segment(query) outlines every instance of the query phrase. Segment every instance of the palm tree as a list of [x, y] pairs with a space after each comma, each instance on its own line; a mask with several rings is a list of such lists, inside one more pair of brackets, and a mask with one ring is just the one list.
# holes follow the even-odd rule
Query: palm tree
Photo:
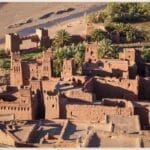
[[54, 39], [54, 45], [60, 47], [62, 47], [68, 43], [70, 39], [70, 36], [68, 32], [63, 29], [59, 30], [56, 34], [55, 38]]
[[132, 42], [136, 40], [137, 38], [136, 32], [137, 34], [138, 32], [138, 31], [130, 25], [128, 24], [127, 24], [125, 33], [126, 35], [126, 41], [128, 42]]
[[105, 39], [101, 41], [98, 43], [99, 48], [98, 49], [98, 53], [100, 58], [117, 58], [118, 56], [119, 49], [113, 45], [111, 40], [109, 39]]
[[102, 40], [106, 37], [106, 33], [100, 29], [96, 29], [92, 31], [91, 36], [92, 40], [98, 43], [98, 42]]
[[148, 48], [144, 47], [144, 51], [143, 49], [142, 54], [141, 56], [144, 61], [149, 62], [150, 62], [150, 48]]
[[125, 28], [125, 24], [123, 23], [116, 23], [115, 26], [115, 30], [117, 41], [118, 42], [120, 42], [121, 34], [123, 35], [124, 33]]

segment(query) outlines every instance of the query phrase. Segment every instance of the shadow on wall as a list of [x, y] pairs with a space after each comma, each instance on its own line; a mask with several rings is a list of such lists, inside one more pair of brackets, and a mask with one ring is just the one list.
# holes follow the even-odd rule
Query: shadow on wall
[[[118, 77], [123, 77], [123, 71], [120, 69], [112, 69], [112, 73], [110, 72], [108, 72], [104, 70], [103, 69], [103, 64], [98, 65], [100, 64], [98, 64], [100, 62], [96, 63], [97, 64], [91, 62], [92, 63], [86, 62], [83, 66], [83, 75], [92, 76], [108, 77], [115, 77], [120, 78]], [[101, 66], [102, 68], [100, 68]]]
[[2, 100], [6, 102], [12, 102], [18, 99], [13, 95], [9, 94], [0, 94], [0, 100]]
[[107, 84], [109, 83], [106, 84], [95, 81], [94, 82], [93, 91], [96, 95], [96, 99], [98, 100], [102, 100], [104, 98], [115, 98], [124, 99], [135, 100], [137, 99], [137, 95], [134, 93], [126, 89], [119, 87], [111, 85]]
[[141, 127], [144, 131], [145, 129], [150, 130], [149, 114], [148, 108], [147, 110], [144, 106], [143, 106], [139, 104], [136, 103], [135, 110], [135, 115], [139, 115], [139, 116]]
[[150, 78], [140, 78], [139, 83], [139, 87], [138, 92], [139, 90], [138, 98], [142, 100], [149, 100], [150, 98]]
[[69, 138], [76, 130], [76, 125], [71, 123], [68, 124], [70, 125], [68, 125], [63, 138], [65, 139], [63, 140], [69, 140]]
[[101, 143], [100, 139], [96, 133], [94, 133], [91, 138], [87, 146], [88, 147], [100, 147], [100, 143]]

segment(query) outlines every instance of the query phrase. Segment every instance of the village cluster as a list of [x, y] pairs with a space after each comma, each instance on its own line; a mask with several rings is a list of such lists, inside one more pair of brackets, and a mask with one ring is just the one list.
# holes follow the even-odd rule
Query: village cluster
[[[35, 31], [37, 32], [33, 35], [21, 38], [18, 34], [11, 33], [6, 35], [5, 40], [5, 52], [10, 54], [11, 58], [10, 81], [8, 84], [1, 80], [0, 89], [0, 143], [5, 145], [18, 146], [22, 145], [27, 146], [42, 146], [45, 144], [54, 147], [72, 147], [76, 146], [83, 147], [96, 146], [96, 143], [103, 147], [116, 146], [120, 146], [143, 147], [150, 146], [149, 125], [150, 121], [150, 105], [147, 100], [150, 100], [150, 64], [143, 62], [141, 58], [141, 51], [137, 48], [124, 48], [123, 51], [119, 52], [119, 59], [99, 59], [97, 49], [97, 43], [95, 42], [88, 43], [86, 46], [84, 62], [82, 68], [82, 73], [78, 74], [76, 71], [76, 66], [73, 59], [64, 59], [61, 77], [54, 77], [52, 68], [53, 58], [50, 42], [50, 38], [48, 34], [48, 30], [39, 28]], [[47, 49], [42, 53], [42, 57], [35, 60], [29, 61], [22, 60], [20, 56], [22, 52], [20, 48], [21, 43], [25, 40], [30, 40], [35, 43], [37, 38], [39, 39], [39, 47], [44, 47]], [[5, 70], [1, 69], [0, 72], [0, 76], [5, 78]]]

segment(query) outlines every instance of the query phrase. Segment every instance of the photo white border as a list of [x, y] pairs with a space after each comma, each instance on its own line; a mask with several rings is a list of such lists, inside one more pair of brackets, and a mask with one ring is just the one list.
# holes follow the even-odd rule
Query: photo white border
[[150, 0], [0, 0], [0, 2], [86, 2], [90, 3], [97, 2], [150, 2]]

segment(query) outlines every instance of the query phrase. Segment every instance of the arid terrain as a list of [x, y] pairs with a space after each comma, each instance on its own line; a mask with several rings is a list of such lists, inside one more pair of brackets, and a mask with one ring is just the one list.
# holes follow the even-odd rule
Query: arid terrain
[[[51, 26], [53, 26], [51, 34], [55, 33], [58, 28], [59, 31], [59, 27], [65, 27], [61, 24], [59, 23], [65, 22], [65, 25], [67, 24], [66, 22], [69, 20], [73, 19], [74, 21], [71, 23], [73, 27], [74, 22], [75, 20], [75, 26], [83, 19], [79, 19], [81, 17], [83, 17], [86, 12], [88, 13], [93, 12], [99, 9], [105, 5], [102, 3], [10, 3], [2, 4], [1, 2], [0, 7], [0, 20], [2, 20], [0, 24], [0, 43], [4, 43], [4, 36], [6, 33], [15, 32], [19, 32], [22, 36], [27, 34], [34, 33], [36, 28], [40, 27], [44, 27], [48, 28]], [[77, 33], [83, 30], [83, 28], [79, 26], [78, 28], [79, 30], [76, 29]], [[78, 18], [77, 22], [75, 18]], [[57, 24], [57, 28], [56, 30], [56, 26]]]
[[77, 148], [98, 147], [107, 148], [116, 147], [137, 148], [150, 147], [150, 45], [150, 35], [148, 26], [150, 21], [150, 4], [142, 3], [41, 3], [0, 3], [0, 72], [0, 147], [26, 147]]

